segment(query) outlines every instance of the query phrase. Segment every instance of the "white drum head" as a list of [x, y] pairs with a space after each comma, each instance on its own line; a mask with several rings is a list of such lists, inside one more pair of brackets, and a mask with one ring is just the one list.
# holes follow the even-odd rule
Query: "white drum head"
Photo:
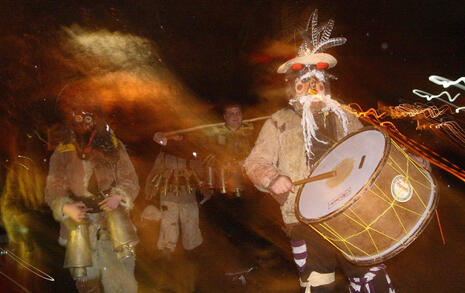
[[328, 179], [311, 182], [304, 185], [299, 198], [298, 205], [298, 212], [301, 217], [310, 221], [319, 219], [328, 215], [336, 211], [342, 207], [351, 199], [367, 184], [383, 158], [387, 144], [387, 139], [383, 133], [375, 129], [369, 129], [355, 134], [346, 138], [322, 157], [313, 170], [311, 176], [315, 176], [324, 173], [336, 170], [336, 177]]

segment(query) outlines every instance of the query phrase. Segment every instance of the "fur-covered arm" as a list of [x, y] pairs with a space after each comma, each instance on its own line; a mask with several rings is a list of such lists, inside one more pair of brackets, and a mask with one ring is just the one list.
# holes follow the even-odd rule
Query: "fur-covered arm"
[[360, 129], [364, 126], [359, 118], [354, 114], [349, 113], [348, 116], [349, 127], [349, 131], [352, 132], [356, 131]]
[[279, 145], [278, 130], [273, 121], [270, 119], [266, 121], [261, 130], [254, 147], [245, 161], [244, 166], [248, 176], [259, 190], [269, 192], [268, 189], [271, 183], [281, 174], [277, 166]]
[[62, 208], [65, 203], [73, 203], [73, 201], [68, 195], [68, 186], [65, 169], [66, 165], [65, 159], [66, 153], [55, 151], [50, 158], [49, 173], [47, 177], [45, 189], [45, 195], [44, 195], [46, 203], [49, 205], [53, 213], [55, 219], [60, 222], [66, 219], [68, 217], [63, 214]]
[[116, 175], [117, 177], [116, 186], [111, 189], [110, 195], [118, 195], [122, 197], [121, 204], [123, 206], [127, 209], [132, 209], [134, 205], [134, 201], [138, 194], [139, 190], [139, 183], [138, 178], [133, 165], [128, 155], [125, 147], [121, 141], [118, 141], [119, 145], [119, 159], [116, 165]]

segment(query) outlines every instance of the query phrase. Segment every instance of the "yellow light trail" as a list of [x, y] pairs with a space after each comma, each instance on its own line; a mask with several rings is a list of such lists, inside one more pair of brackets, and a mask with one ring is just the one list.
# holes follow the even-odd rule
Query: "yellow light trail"
[[345, 109], [372, 125], [381, 127], [385, 129], [389, 135], [399, 143], [407, 147], [409, 151], [426, 159], [431, 163], [455, 176], [465, 182], [465, 171], [461, 167], [445, 158], [436, 152], [408, 137], [401, 133], [393, 123], [389, 121], [380, 121], [387, 116], [387, 112], [378, 112], [378, 110], [371, 108], [364, 112], [360, 105], [352, 103], [347, 106], [344, 106]]

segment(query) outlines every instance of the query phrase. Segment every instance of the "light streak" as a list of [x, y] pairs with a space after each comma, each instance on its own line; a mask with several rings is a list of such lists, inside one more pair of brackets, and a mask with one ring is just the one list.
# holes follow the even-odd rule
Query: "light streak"
[[26, 156], [22, 155], [17, 155], [18, 158], [23, 158], [32, 162], [32, 159]]
[[377, 120], [379, 120], [385, 118], [387, 114], [385, 111], [378, 113], [378, 110], [373, 109], [375, 108], [370, 108], [370, 109], [364, 112], [360, 105], [356, 103], [350, 103], [348, 106], [342, 105], [343, 108], [348, 111], [354, 114], [358, 117], [371, 117]]
[[422, 104], [420, 105], [401, 104], [401, 105], [393, 107], [383, 107], [389, 114], [393, 119], [408, 117], [412, 117], [425, 116], [417, 119], [417, 130], [432, 130], [436, 129], [444, 131], [448, 136], [454, 140], [458, 140], [461, 144], [465, 143], [465, 132], [456, 121], [448, 121], [439, 123], [435, 123], [430, 121], [424, 121], [427, 119], [419, 119], [422, 118], [429, 118], [434, 119], [440, 116], [449, 112], [453, 114], [452, 110], [449, 105], [444, 105], [439, 108], [435, 106], [427, 106]]
[[26, 288], [17, 282], [12, 278], [6, 274], [0, 271], [0, 275], [1, 275], [8, 279], [9, 280], [25, 292], [30, 293], [32, 292], [30, 291]]
[[[419, 89], [415, 89], [411, 91], [416, 95], [420, 97], [424, 98], [428, 101], [431, 101], [432, 99], [436, 99], [451, 106], [455, 108], [455, 112], [458, 113], [463, 110], [465, 111], [465, 107], [460, 107], [454, 104], [455, 100], [461, 95], [458, 93], [452, 97], [449, 92], [443, 91], [439, 94], [435, 95]], [[465, 86], [460, 84], [462, 81], [465, 85], [465, 77], [461, 77], [454, 81], [448, 79], [440, 76], [435, 75], [431, 75], [429, 78], [430, 81], [438, 85], [442, 85], [444, 89], [452, 86], [454, 86], [463, 90], [465, 90]], [[447, 98], [447, 100], [440, 98], [445, 95]]]
[[[456, 94], [453, 98], [447, 91], [444, 91], [437, 95], [434, 95], [422, 90], [415, 89], [411, 91], [416, 95], [420, 97], [424, 98], [429, 101], [433, 100], [431, 99], [436, 99], [450, 105], [455, 108], [456, 108], [455, 112], [458, 113], [462, 110], [465, 110], [465, 107], [459, 107], [452, 103], [453, 102], [457, 99], [460, 94], [461, 93]], [[446, 95], [449, 101], [439, 98], [444, 95]]]
[[7, 255], [20, 265], [35, 275], [45, 280], [49, 281], [54, 282], [55, 280], [52, 276], [45, 272], [41, 270], [37, 267], [27, 262], [20, 257], [13, 253], [11, 250], [7, 249], [0, 248], [0, 250], [1, 254], [5, 254]]
[[465, 132], [456, 121], [449, 121], [445, 122], [434, 125], [435, 128], [440, 129], [442, 128], [449, 132], [461, 142], [461, 144], [465, 144]]
[[[452, 81], [446, 78], [439, 76], [435, 75], [431, 75], [429, 78], [430, 81], [438, 85], [442, 85], [445, 88], [449, 88], [447, 87], [454, 86], [460, 88], [460, 89], [465, 90], [465, 77], [461, 77], [455, 81]], [[464, 83], [464, 85], [461, 85], [460, 82]]]
[[[400, 132], [394, 124], [390, 121], [381, 121], [380, 118], [385, 117], [386, 112], [378, 113], [376, 109], [371, 108], [364, 112], [359, 104], [352, 103], [347, 106], [343, 106], [346, 110], [374, 126], [379, 126], [386, 130], [391, 138], [408, 148], [410, 152], [426, 159], [431, 163], [455, 176], [465, 182], [465, 171], [461, 167], [445, 158], [436, 152], [421, 144], [414, 140], [409, 138]], [[446, 122], [441, 125], [450, 125], [448, 129], [457, 130], [455, 124]]]
[[448, 111], [452, 113], [452, 109], [448, 105], [444, 105], [439, 108], [437, 106], [415, 105], [406, 104], [402, 104], [394, 107], [387, 107], [390, 116], [395, 119], [398, 118], [409, 117], [413, 117], [423, 115], [427, 118], [436, 118], [444, 114]]

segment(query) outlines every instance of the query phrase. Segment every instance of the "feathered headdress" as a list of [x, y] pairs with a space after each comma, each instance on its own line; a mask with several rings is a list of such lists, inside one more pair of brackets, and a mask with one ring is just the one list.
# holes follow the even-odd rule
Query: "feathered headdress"
[[[331, 33], [334, 26], [334, 20], [330, 19], [324, 26], [318, 26], [318, 10], [315, 9], [308, 21], [304, 30], [300, 32], [303, 41], [299, 48], [297, 56], [281, 65], [276, 72], [281, 73], [285, 73], [295, 64], [312, 65], [321, 66], [321, 68], [332, 68], [337, 64], [337, 60], [332, 55], [322, 52], [323, 50], [344, 44], [347, 40], [345, 37], [330, 38]], [[308, 30], [311, 26], [311, 31]]]

